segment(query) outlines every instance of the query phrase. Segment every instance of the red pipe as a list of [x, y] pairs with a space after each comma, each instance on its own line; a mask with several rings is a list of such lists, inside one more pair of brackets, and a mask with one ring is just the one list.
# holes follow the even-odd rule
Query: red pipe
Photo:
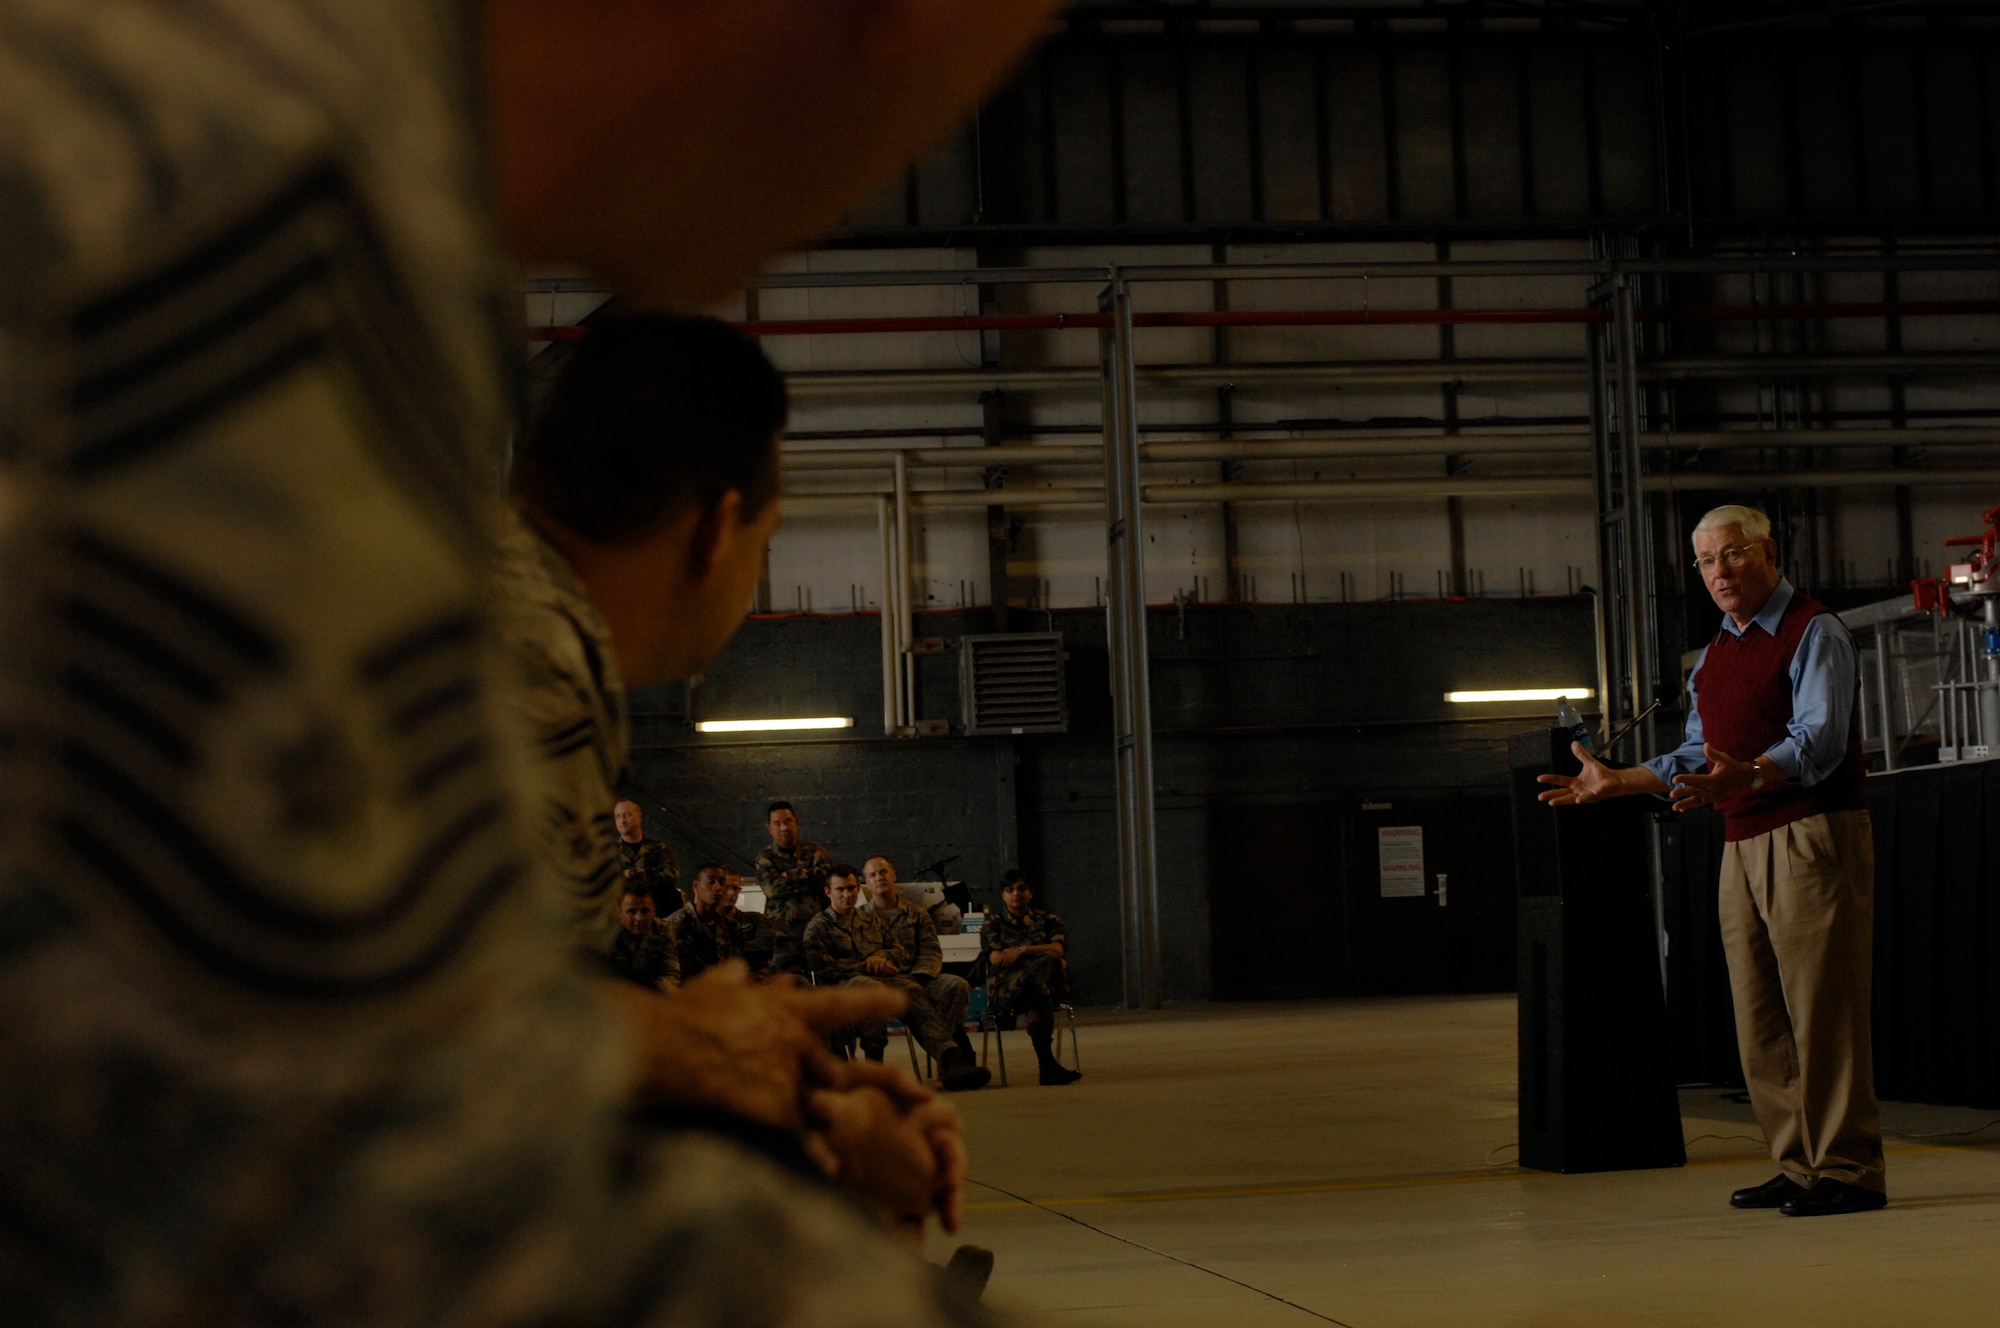
[[[1159, 312], [1133, 314], [1134, 327], [1280, 327], [1284, 326], [1593, 324], [1613, 321], [1610, 310], [1586, 308], [1524, 309], [1381, 309], [1376, 310]], [[1111, 326], [1111, 315], [1101, 313], [925, 316], [765, 320], [733, 324], [749, 336], [1096, 329]], [[1865, 318], [2000, 314], [2000, 300], [1936, 300], [1899, 302], [1744, 306], [1700, 306], [1675, 309], [1648, 308], [1636, 311], [1635, 319], [1650, 322], [1722, 322], [1784, 319]], [[529, 328], [530, 341], [580, 340], [587, 325]]]

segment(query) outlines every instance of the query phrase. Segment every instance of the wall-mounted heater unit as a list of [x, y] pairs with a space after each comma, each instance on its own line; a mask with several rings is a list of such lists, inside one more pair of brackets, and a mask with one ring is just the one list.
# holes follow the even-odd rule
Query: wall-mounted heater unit
[[1068, 719], [1065, 699], [1062, 636], [1053, 632], [965, 636], [960, 641], [964, 732], [970, 736], [1066, 732]]

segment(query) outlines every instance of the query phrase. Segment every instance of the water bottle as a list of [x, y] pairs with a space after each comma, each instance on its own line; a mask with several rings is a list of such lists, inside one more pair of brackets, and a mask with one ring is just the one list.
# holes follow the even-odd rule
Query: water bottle
[[1594, 746], [1589, 728], [1581, 715], [1566, 696], [1559, 698], [1557, 717], [1557, 725], [1569, 730], [1575, 742], [1581, 745], [1585, 752], [1594, 754]]

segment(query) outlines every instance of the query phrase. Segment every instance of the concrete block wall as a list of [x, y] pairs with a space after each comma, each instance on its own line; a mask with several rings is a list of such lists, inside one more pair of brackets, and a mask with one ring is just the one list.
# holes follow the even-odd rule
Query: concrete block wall
[[[659, 832], [691, 863], [719, 850], [747, 863], [764, 844], [763, 807], [776, 797], [796, 802], [807, 835], [848, 861], [886, 851], [909, 876], [920, 866], [957, 854], [947, 873], [997, 905], [997, 878], [1007, 866], [1026, 866], [1072, 931], [1072, 962], [1083, 1001], [1115, 1003], [1122, 987], [1108, 672], [1101, 611], [1062, 609], [1019, 626], [1062, 630], [1069, 653], [1070, 733], [997, 739], [880, 737], [879, 621], [872, 615], [761, 617], [750, 622], [687, 699], [670, 688], [636, 695], [634, 783]], [[1153, 663], [1162, 990], [1172, 1000], [1208, 997], [1210, 907], [1256, 906], [1256, 882], [1210, 879], [1211, 837], [1230, 805], [1316, 801], [1331, 797], [1504, 790], [1506, 733], [1544, 720], [1545, 705], [1512, 708], [1512, 718], [1466, 718], [1442, 693], [1464, 687], [1590, 685], [1594, 676], [1593, 607], [1588, 597], [1154, 609], [1148, 614]], [[685, 715], [851, 714], [857, 727], [844, 737], [750, 741], [693, 734]], [[956, 650], [920, 658], [920, 716], [957, 719]], [[919, 614], [916, 634], [951, 641], [991, 626], [986, 610]]]

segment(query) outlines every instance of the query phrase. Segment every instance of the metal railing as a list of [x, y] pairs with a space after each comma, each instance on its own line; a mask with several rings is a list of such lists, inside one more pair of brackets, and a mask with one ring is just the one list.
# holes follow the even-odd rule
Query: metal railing
[[[1959, 616], [1948, 618], [1915, 607], [1910, 598], [1901, 597], [1847, 610], [1838, 615], [1854, 635], [1861, 660], [1860, 697], [1861, 738], [1865, 752], [1882, 755], [1885, 772], [1921, 764], [1979, 758], [2000, 753], [2000, 660], [1986, 651], [1986, 624]], [[1960, 613], [1981, 605], [1987, 597], [1963, 595], [1953, 598]]]

